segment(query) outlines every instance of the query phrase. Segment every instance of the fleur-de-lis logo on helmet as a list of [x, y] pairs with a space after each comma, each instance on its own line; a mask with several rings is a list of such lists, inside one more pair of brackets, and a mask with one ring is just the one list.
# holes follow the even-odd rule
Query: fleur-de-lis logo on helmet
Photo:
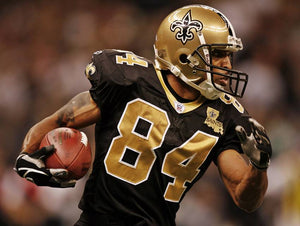
[[175, 38], [179, 40], [184, 44], [189, 40], [191, 40], [194, 38], [194, 34], [190, 31], [193, 29], [195, 29], [198, 33], [198, 31], [202, 30], [203, 26], [201, 22], [197, 20], [192, 20], [191, 14], [191, 10], [189, 10], [182, 19], [183, 20], [177, 20], [172, 23], [170, 27], [171, 31], [174, 32], [178, 27], [179, 29], [178, 33], [177, 31]]

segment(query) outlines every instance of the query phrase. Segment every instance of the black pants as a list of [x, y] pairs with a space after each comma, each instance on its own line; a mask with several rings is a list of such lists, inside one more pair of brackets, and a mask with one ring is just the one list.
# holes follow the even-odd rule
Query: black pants
[[152, 224], [145, 223], [147, 222], [143, 220], [139, 221], [135, 221], [127, 219], [117, 215], [103, 215], [95, 213], [89, 213], [83, 212], [80, 217], [78, 221], [73, 225], [76, 226], [147, 226]]

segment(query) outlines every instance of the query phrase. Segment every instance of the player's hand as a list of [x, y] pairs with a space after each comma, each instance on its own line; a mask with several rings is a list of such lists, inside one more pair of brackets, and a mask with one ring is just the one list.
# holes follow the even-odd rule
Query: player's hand
[[53, 145], [49, 145], [51, 146], [44, 147], [31, 154], [25, 153], [21, 153], [17, 158], [14, 170], [22, 177], [35, 184], [39, 186], [62, 187], [60, 188], [67, 187], [74, 187], [76, 182], [75, 180], [68, 180], [66, 179], [68, 175], [68, 171], [64, 169], [49, 169], [45, 168], [44, 160], [48, 157], [53, 153], [55, 149]]
[[239, 137], [243, 151], [248, 157], [251, 163], [257, 168], [263, 170], [268, 168], [270, 163], [270, 159], [272, 154], [272, 149], [270, 141], [263, 126], [256, 121], [255, 119], [251, 118], [249, 118], [250, 125], [251, 131], [250, 129], [250, 134], [248, 137], [245, 130], [242, 126], [238, 125], [235, 129], [238, 137]]

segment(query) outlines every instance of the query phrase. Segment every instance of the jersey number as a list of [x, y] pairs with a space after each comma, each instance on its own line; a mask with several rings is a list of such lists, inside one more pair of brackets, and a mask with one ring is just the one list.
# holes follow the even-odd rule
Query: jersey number
[[136, 56], [136, 55], [132, 53], [126, 52], [126, 56], [124, 57], [120, 55], [116, 55], [116, 62], [117, 64], [121, 64], [126, 63], [128, 65], [132, 66], [137, 65], [145, 67], [148, 67], [148, 62], [142, 59], [138, 58], [138, 56]]
[[[136, 99], [128, 103], [118, 125], [119, 135], [113, 139], [105, 159], [105, 165], [107, 173], [126, 182], [136, 185], [141, 183], [147, 180], [153, 165], [156, 159], [155, 149], [159, 148], [163, 142], [166, 133], [170, 125], [166, 112], [149, 103], [140, 99]], [[206, 159], [209, 153], [218, 140], [217, 137], [198, 131], [180, 147], [175, 148], [167, 153], [164, 159], [161, 172], [166, 175], [173, 178], [173, 182], [168, 184], [164, 196], [166, 200], [174, 202], [179, 202], [186, 188], [185, 183], [194, 181], [199, 172], [199, 168]]]
[[224, 93], [225, 94], [221, 95], [220, 99], [226, 104], [233, 104], [233, 105], [240, 113], [244, 113], [244, 109], [242, 105], [233, 97]]

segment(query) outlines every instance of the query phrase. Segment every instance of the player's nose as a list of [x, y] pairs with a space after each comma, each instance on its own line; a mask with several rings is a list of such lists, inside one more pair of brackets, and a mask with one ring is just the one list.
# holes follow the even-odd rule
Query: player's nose
[[223, 58], [222, 61], [222, 65], [221, 66], [228, 69], [232, 69], [231, 59], [230, 56], [227, 56]]

